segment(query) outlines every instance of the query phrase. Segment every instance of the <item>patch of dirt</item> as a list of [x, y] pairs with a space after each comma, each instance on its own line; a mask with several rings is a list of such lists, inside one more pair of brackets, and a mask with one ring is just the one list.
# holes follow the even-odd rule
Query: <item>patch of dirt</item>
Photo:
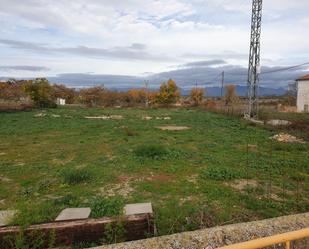
[[110, 184], [104, 187], [100, 188], [101, 192], [105, 195], [112, 197], [113, 196], [119, 195], [125, 197], [129, 196], [134, 190], [134, 188], [130, 186], [130, 183], [134, 182], [136, 180], [133, 177], [124, 175], [121, 175], [117, 177], [118, 183], [112, 184]]
[[184, 126], [177, 126], [171, 125], [168, 125], [164, 126], [157, 126], [156, 128], [163, 130], [173, 131], [177, 131], [186, 130], [190, 129], [190, 127]]
[[164, 174], [161, 174], [157, 175], [152, 175], [146, 178], [147, 181], [156, 181], [167, 182], [173, 179], [173, 176], [172, 175]]
[[258, 182], [257, 181], [252, 179], [248, 179], [248, 182], [247, 179], [239, 179], [227, 184], [229, 186], [240, 191], [246, 190], [245, 189], [247, 186], [252, 188], [256, 188], [258, 186]]
[[0, 181], [2, 182], [6, 182], [7, 183], [12, 181], [12, 179], [2, 176], [0, 176]]
[[35, 117], [45, 117], [46, 115], [46, 113], [38, 113], [33, 116]]
[[104, 187], [100, 189], [103, 194], [111, 197], [112, 196], [120, 195], [121, 196], [126, 197], [130, 195], [134, 190], [134, 188], [130, 186], [130, 182], [128, 181], [126, 182], [124, 182], [115, 184], [111, 184]]
[[105, 120], [110, 119], [110, 116], [107, 116], [104, 115], [100, 116], [85, 116], [86, 119], [101, 119]]
[[55, 118], [58, 118], [62, 116], [55, 114], [50, 115]]
[[196, 198], [193, 196], [185, 196], [187, 197], [183, 197], [179, 199], [179, 204], [182, 205], [187, 202], [191, 202]]
[[14, 165], [19, 166], [24, 166], [26, 164], [23, 162], [18, 162]]
[[171, 120], [171, 117], [167, 116], [165, 117], [156, 117], [157, 120]]
[[187, 181], [195, 184], [197, 183], [197, 180], [199, 175], [197, 174], [192, 174], [194, 175], [190, 175], [187, 179]]
[[107, 120], [111, 119], [115, 120], [119, 120], [123, 119], [123, 116], [121, 115], [102, 115], [100, 116], [85, 116], [86, 119], [100, 119]]
[[121, 182], [126, 182], [131, 181], [129, 180], [133, 178], [132, 177], [124, 175], [121, 175], [117, 177], [118, 181]]
[[110, 184], [101, 188], [100, 189], [101, 193], [108, 196], [114, 196], [119, 195], [124, 197], [128, 197], [131, 193], [135, 191], [135, 189], [130, 185], [135, 182], [146, 181], [151, 181], [168, 182], [172, 180], [174, 176], [166, 174], [161, 174], [157, 175], [151, 174], [150, 176], [146, 177], [134, 177], [125, 175], [121, 175], [117, 177], [118, 182], [113, 184]]
[[6, 155], [6, 153], [4, 152], [0, 152], [0, 156]]
[[64, 159], [59, 159], [55, 158], [51, 161], [55, 164], [58, 165], [65, 165], [70, 162], [74, 160], [74, 155], [69, 155], [68, 157]]
[[143, 115], [142, 120], [150, 120], [154, 117], [148, 116], [144, 116]]
[[286, 126], [292, 124], [290, 121], [277, 119], [271, 119], [273, 120], [268, 120], [266, 123], [266, 124], [274, 126]]
[[110, 118], [112, 119], [119, 120], [123, 119], [123, 116], [121, 115], [111, 115]]
[[253, 152], [257, 152], [258, 150], [258, 146], [255, 144], [248, 144], [248, 151]]
[[57, 196], [50, 194], [48, 194], [44, 196], [46, 198], [44, 199], [51, 200], [55, 200], [63, 198], [63, 196]]
[[276, 135], [275, 135], [272, 137], [269, 138], [276, 140], [280, 142], [291, 143], [305, 143], [305, 141], [289, 134], [284, 133], [280, 133]]

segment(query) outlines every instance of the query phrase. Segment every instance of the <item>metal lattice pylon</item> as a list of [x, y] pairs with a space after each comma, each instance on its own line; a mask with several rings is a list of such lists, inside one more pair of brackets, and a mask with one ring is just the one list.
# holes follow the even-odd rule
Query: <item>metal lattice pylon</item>
[[246, 112], [244, 117], [251, 118], [257, 118], [258, 114], [258, 107], [259, 85], [260, 63], [260, 40], [261, 30], [262, 8], [262, 0], [253, 0], [252, 5], [252, 10], [251, 33], [249, 58], [247, 90], [248, 104]]

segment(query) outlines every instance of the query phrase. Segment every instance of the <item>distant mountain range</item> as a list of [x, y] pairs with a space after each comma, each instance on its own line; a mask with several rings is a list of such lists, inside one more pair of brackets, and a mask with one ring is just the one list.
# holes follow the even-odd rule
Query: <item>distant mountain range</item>
[[[260, 96], [281, 96], [285, 94], [286, 93], [286, 89], [282, 88], [276, 88], [278, 89], [261, 87], [260, 86], [259, 91]], [[219, 87], [206, 87], [206, 96], [216, 97], [221, 95], [221, 88]], [[247, 94], [247, 87], [245, 86], [241, 86], [237, 85], [236, 87], [236, 91], [238, 96], [246, 96]], [[185, 95], [189, 94], [190, 91], [189, 90], [187, 94], [183, 94]]]

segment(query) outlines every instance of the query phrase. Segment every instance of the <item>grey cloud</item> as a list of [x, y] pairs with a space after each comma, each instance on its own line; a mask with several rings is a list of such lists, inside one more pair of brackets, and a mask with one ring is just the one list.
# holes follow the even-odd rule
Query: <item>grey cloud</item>
[[217, 60], [236, 59], [242, 60], [243, 59], [248, 59], [248, 54], [244, 53], [234, 52], [236, 51], [232, 51], [226, 50], [228, 51], [223, 51], [219, 53], [186, 53], [181, 56], [184, 58], [210, 58], [214, 60], [219, 59]]
[[0, 66], [0, 71], [14, 71], [12, 70], [19, 71], [31, 71], [35, 72], [40, 71], [49, 71], [50, 69], [46, 67], [40, 66], [33, 66], [22, 65], [18, 66]]
[[111, 88], [115, 87], [120, 88], [139, 86], [143, 82], [143, 78], [135, 76], [121, 75], [96, 74], [80, 73], [63, 73], [65, 74], [60, 74], [55, 77], [51, 77], [47, 78], [52, 82], [57, 83], [63, 83], [71, 87], [80, 88], [84, 87], [99, 86], [97, 85], [105, 86]]
[[8, 46], [12, 48], [26, 50], [39, 53], [62, 53], [74, 55], [81, 56], [96, 58], [107, 58], [135, 60], [156, 60], [169, 59], [168, 57], [160, 54], [156, 55], [149, 54], [146, 50], [146, 44], [134, 43], [129, 46], [119, 47], [115, 47], [107, 49], [103, 48], [96, 48], [84, 46], [68, 47], [53, 47], [47, 44], [18, 41], [14, 40], [0, 39], [0, 44]]
[[213, 60], [211, 60], [197, 61], [184, 64], [179, 66], [181, 68], [199, 67], [204, 67], [218, 65], [226, 64], [226, 61], [217, 59]]

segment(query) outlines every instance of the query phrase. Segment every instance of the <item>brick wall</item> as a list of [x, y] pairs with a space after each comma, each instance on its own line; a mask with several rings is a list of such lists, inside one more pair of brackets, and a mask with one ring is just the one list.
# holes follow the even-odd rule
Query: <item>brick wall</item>
[[[145, 238], [149, 234], [153, 234], [154, 228], [152, 215], [147, 214], [142, 214], [138, 215], [132, 215], [115, 218], [109, 218], [91, 219], [62, 222], [55, 222], [33, 225], [24, 230], [23, 235], [24, 233], [23, 239], [26, 239], [30, 245], [32, 242], [38, 244], [38, 240], [42, 238], [44, 242], [40, 248], [46, 248], [49, 241], [54, 240], [54, 246], [69, 245], [80, 242], [93, 242], [101, 240], [105, 238], [107, 240], [114, 240], [119, 243], [119, 239], [123, 239], [127, 241], [141, 239]], [[0, 248], [15, 248], [12, 244], [17, 239], [12, 239], [20, 233], [20, 227], [16, 226], [8, 227], [0, 228]], [[122, 224], [121, 226], [122, 233], [116, 235], [117, 224]]]

